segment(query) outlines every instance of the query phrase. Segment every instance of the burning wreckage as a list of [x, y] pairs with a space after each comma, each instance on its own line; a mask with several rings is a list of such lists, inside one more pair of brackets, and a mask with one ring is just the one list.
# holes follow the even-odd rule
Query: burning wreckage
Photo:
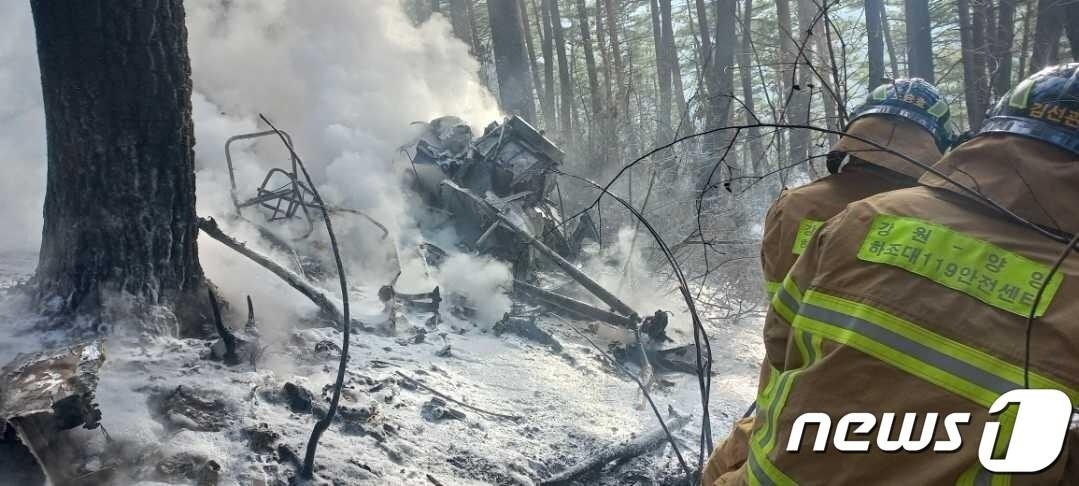
[[[657, 347], [666, 341], [667, 314], [659, 310], [644, 317], [569, 261], [578, 257], [589, 240], [598, 240], [598, 230], [587, 212], [571, 221], [563, 221], [561, 196], [550, 171], [562, 163], [565, 153], [520, 117], [511, 116], [502, 123], [492, 123], [475, 139], [470, 127], [457, 117], [445, 116], [423, 124], [420, 136], [412, 143], [401, 148], [415, 192], [442, 219], [421, 230], [432, 231], [450, 225], [466, 250], [480, 252], [510, 263], [514, 269], [514, 291], [570, 317], [603, 322], [646, 338]], [[243, 140], [279, 136], [274, 130], [233, 136], [226, 143], [226, 160], [230, 177], [235, 214], [241, 215], [246, 208], [258, 208], [267, 223], [305, 219], [306, 229], [297, 239], [306, 239], [313, 231], [317, 211], [321, 210], [303, 177], [294, 153], [288, 167], [270, 169], [252, 196], [240, 199], [231, 154], [233, 143]], [[394, 241], [400, 274], [418, 266], [420, 273], [429, 274], [428, 267], [437, 267], [448, 253], [429, 241], [409, 248]], [[442, 299], [438, 286], [425, 291], [398, 288], [396, 279], [379, 291], [380, 298], [390, 306], [395, 302], [434, 312], [433, 323]], [[538, 273], [556, 268], [580, 285], [599, 305], [546, 289], [539, 285]], [[283, 268], [277, 273], [331, 314], [337, 313], [327, 297], [295, 273]], [[686, 353], [684, 348], [650, 351], [648, 356], [679, 370], [686, 369], [676, 357]], [[386, 227], [360, 210], [326, 206], [327, 212], [360, 216], [377, 227], [383, 240], [391, 239]], [[228, 241], [212, 221], [203, 220], [202, 231], [240, 251], [244, 245]], [[293, 252], [291, 243], [263, 226], [259, 232], [273, 244]], [[283, 141], [291, 147], [291, 139], [282, 132]], [[558, 203], [549, 197], [557, 193]]]
[[[627, 336], [624, 346], [614, 346], [618, 358], [638, 362], [649, 383], [654, 378], [652, 365], [672, 371], [693, 372], [689, 346], [661, 349], [669, 340], [666, 335], [667, 314], [660, 310], [642, 318], [632, 307], [595, 281], [569, 260], [577, 258], [588, 240], [598, 240], [598, 231], [587, 213], [571, 222], [563, 221], [561, 207], [547, 197], [553, 192], [560, 195], [549, 171], [561, 163], [565, 154], [526, 121], [516, 117], [488, 126], [480, 137], [473, 139], [471, 129], [457, 117], [442, 117], [425, 124], [422, 136], [401, 151], [407, 155], [414, 188], [428, 205], [445, 217], [435, 225], [452, 225], [467, 250], [484, 253], [512, 264], [515, 292], [563, 316], [610, 324]], [[0, 432], [19, 435], [53, 484], [83, 484], [100, 473], [86, 469], [75, 444], [64, 431], [75, 427], [96, 428], [101, 415], [94, 401], [98, 370], [105, 359], [101, 342], [93, 342], [33, 355], [22, 355], [0, 370]], [[324, 208], [328, 213], [362, 218], [378, 229], [380, 238], [390, 244], [390, 230], [363, 211], [339, 207], [321, 207], [292, 150], [288, 166], [271, 168], [251, 196], [242, 199], [236, 181], [231, 147], [239, 141], [278, 136], [292, 149], [288, 134], [272, 130], [234, 136], [225, 143], [226, 161], [232, 187], [233, 216], [253, 223], [268, 243], [296, 256], [295, 246], [313, 234], [318, 215]], [[289, 269], [224, 233], [211, 217], [199, 220], [199, 230], [273, 272], [312, 301], [334, 322], [341, 322], [341, 312], [333, 298], [313, 282], [326, 274], [315, 258], [299, 256]], [[393, 319], [395, 304], [431, 313], [428, 325], [437, 324], [441, 299], [439, 288], [411, 294], [395, 288], [396, 279], [378, 292]], [[249, 326], [236, 336], [216, 319], [221, 340], [212, 347], [211, 355], [228, 363], [257, 352], [257, 330]], [[495, 333], [512, 332], [548, 344], [558, 352], [561, 346], [531, 319], [508, 315], [495, 326]], [[599, 305], [541, 287], [539, 275], [556, 268], [580, 285]], [[406, 272], [408, 255], [416, 256], [422, 271], [440, 264], [447, 252], [426, 241], [415, 248], [396, 248], [400, 268]], [[300, 220], [300, 234], [287, 239], [266, 225]], [[243, 215], [251, 207], [261, 212], [261, 224]]]

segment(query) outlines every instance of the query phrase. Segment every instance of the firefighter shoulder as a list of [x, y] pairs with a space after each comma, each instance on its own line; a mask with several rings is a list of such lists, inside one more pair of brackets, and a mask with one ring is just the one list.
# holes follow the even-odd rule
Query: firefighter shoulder
[[[757, 400], [760, 409], [748, 437], [748, 460], [736, 470], [721, 475], [710, 484], [1071, 484], [1079, 474], [1079, 434], [1070, 429], [1060, 457], [1041, 472], [1011, 475], [993, 474], [981, 465], [978, 452], [986, 422], [998, 422], [1000, 432], [988, 443], [998, 455], [1006, 453], [1017, 415], [1015, 406], [994, 416], [987, 411], [1001, 394], [1026, 387], [1064, 391], [1074, 405], [1079, 397], [1079, 256], [1069, 255], [1055, 273], [1050, 270], [1066, 245], [1008, 218], [954, 184], [972, 188], [1021, 217], [1068, 240], [1079, 228], [1079, 132], [1067, 117], [1079, 117], [1079, 63], [1048, 68], [1023, 81], [992, 108], [980, 134], [945, 156], [935, 167], [952, 181], [927, 173], [918, 187], [894, 191], [855, 202], [817, 231], [773, 298], [765, 326], [788, 329], [786, 346], [766, 348], [772, 371]], [[946, 453], [933, 450], [951, 436], [942, 418], [954, 413], [969, 413], [969, 420], [958, 427], [959, 443], [945, 444]], [[876, 427], [843, 429], [841, 419], [854, 413], [871, 415]], [[832, 428], [794, 426], [805, 413], [823, 414]], [[902, 427], [908, 444], [922, 442], [914, 451], [894, 449]], [[1038, 318], [1033, 322], [1029, 355], [1025, 350], [1027, 319], [1032, 310]], [[917, 426], [907, 430], [901, 423], [909, 412], [917, 415]]]

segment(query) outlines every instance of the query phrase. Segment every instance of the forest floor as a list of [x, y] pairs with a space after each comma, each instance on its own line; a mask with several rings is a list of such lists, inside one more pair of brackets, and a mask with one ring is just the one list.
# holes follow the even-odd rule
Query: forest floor
[[[642, 404], [637, 387], [559, 318], [541, 317], [536, 324], [562, 342], [562, 352], [512, 334], [497, 336], [453, 315], [444, 315], [437, 329], [422, 333], [424, 316], [404, 314], [392, 336], [355, 332], [339, 417], [322, 438], [317, 457], [317, 484], [429, 484], [434, 485], [535, 484], [601, 450], [658, 427], [651, 410]], [[207, 359], [210, 341], [129, 334], [117, 329], [109, 340], [97, 396], [105, 432], [77, 429], [69, 432], [85, 442], [92, 468], [114, 467], [115, 484], [194, 484], [211, 474], [221, 476], [218, 484], [281, 485], [296, 471], [282, 456], [284, 445], [301, 456], [312, 427], [327, 402], [339, 355], [322, 341], [341, 342], [340, 332], [330, 327], [297, 329], [279, 345], [268, 348], [258, 366], [247, 363], [231, 367]], [[714, 355], [711, 401], [713, 436], [717, 444], [753, 399], [762, 351], [759, 317], [731, 324], [704, 316]], [[651, 395], [665, 415], [668, 405], [694, 419], [676, 434], [687, 462], [696, 463], [701, 413], [696, 377], [682, 373], [665, 373]], [[658, 484], [681, 471], [668, 445], [645, 456], [606, 469], [581, 484]], [[38, 320], [24, 311], [19, 297], [8, 296], [0, 304], [0, 317], [6, 336], [0, 336], [0, 361], [64, 340], [61, 334], [22, 333]], [[7, 287], [33, 272], [33, 254], [0, 254], [0, 287]], [[375, 287], [359, 287], [352, 293], [354, 317], [376, 319], [383, 309]], [[487, 411], [521, 417], [517, 420], [495, 417], [452, 403], [432, 403], [433, 395], [401, 374], [455, 399]], [[669, 333], [676, 345], [692, 342], [688, 323], [673, 322]]]

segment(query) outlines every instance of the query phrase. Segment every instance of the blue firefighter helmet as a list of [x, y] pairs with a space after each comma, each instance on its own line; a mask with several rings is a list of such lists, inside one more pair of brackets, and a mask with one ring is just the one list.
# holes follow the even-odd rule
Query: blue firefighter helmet
[[850, 119], [851, 122], [864, 116], [881, 115], [899, 117], [912, 122], [928, 131], [933, 137], [940, 151], [944, 152], [952, 146], [953, 135], [947, 124], [950, 117], [950, 108], [935, 86], [920, 78], [910, 78], [908, 79], [899, 79], [880, 85], [870, 93], [866, 102], [855, 110]]
[[1007, 133], [1035, 139], [1055, 145], [1065, 150], [1079, 154], [1079, 81], [1079, 63], [1069, 63], [1046, 68], [1028, 77], [1003, 96], [996, 104], [987, 110], [986, 121], [978, 134], [997, 133]]

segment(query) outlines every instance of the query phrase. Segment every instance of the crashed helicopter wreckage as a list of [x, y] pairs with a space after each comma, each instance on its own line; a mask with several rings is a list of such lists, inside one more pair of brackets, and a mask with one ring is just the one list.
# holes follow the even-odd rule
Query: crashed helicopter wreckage
[[[564, 161], [564, 153], [530, 124], [515, 115], [489, 126], [475, 139], [469, 126], [457, 117], [447, 116], [423, 124], [419, 137], [399, 150], [406, 156], [412, 188], [440, 219], [420, 228], [422, 234], [451, 226], [465, 249], [492, 256], [512, 264], [516, 292], [572, 317], [603, 322], [630, 332], [657, 345], [669, 340], [665, 336], [668, 315], [660, 310], [644, 317], [569, 261], [578, 257], [587, 239], [598, 240], [598, 231], [587, 213], [570, 222], [562, 221], [561, 195], [550, 172]], [[288, 148], [292, 142], [286, 133], [272, 130], [234, 136], [226, 142], [226, 160], [232, 185], [232, 198], [236, 216], [249, 207], [261, 211], [267, 223], [304, 219], [308, 228], [297, 239], [308, 238], [314, 229], [313, 218], [321, 209], [300, 174], [295, 154], [291, 154], [289, 166], [270, 169], [252, 196], [240, 199], [230, 150], [234, 142], [277, 135]], [[379, 297], [390, 309], [397, 301], [410, 308], [433, 312], [435, 322], [442, 297], [434, 283], [425, 289], [403, 289], [398, 284], [402, 273], [415, 272], [430, 281], [431, 268], [439, 265], [447, 253], [427, 240], [417, 245], [394, 241], [399, 270], [397, 278], [379, 291]], [[536, 285], [536, 270], [557, 268], [603, 304], [598, 305], [548, 290]], [[308, 272], [301, 266], [298, 273], [282, 267], [271, 269], [299, 291], [312, 298], [328, 315], [340, 315], [331, 300], [303, 278]], [[329, 212], [359, 215], [380, 229], [383, 240], [393, 240], [385, 226], [361, 211], [327, 206]], [[211, 221], [204, 221], [204, 232], [239, 251], [243, 245], [223, 234]], [[294, 253], [289, 242], [268, 229], [256, 224], [270, 243]], [[264, 266], [274, 262], [244, 247], [244, 253]], [[558, 193], [558, 205], [548, 197]]]

